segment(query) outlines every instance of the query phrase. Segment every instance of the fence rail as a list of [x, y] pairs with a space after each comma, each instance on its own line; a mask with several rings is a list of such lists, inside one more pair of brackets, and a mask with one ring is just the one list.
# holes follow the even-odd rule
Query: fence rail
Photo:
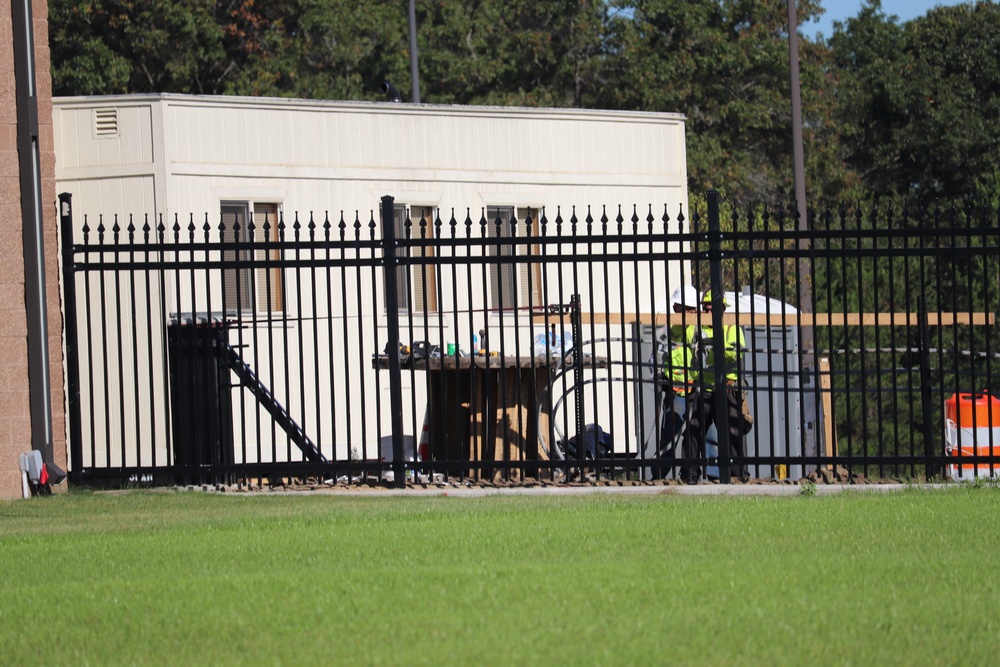
[[[762, 479], [985, 476], [1000, 465], [1000, 438], [995, 315], [1000, 294], [997, 210], [968, 205], [915, 207], [879, 203], [810, 211], [810, 230], [801, 232], [793, 212], [763, 205], [738, 205], [711, 191], [682, 207], [552, 211], [493, 207], [459, 216], [412, 219], [388, 196], [366, 219], [232, 216], [74, 221], [70, 195], [61, 196], [71, 480], [81, 483], [183, 483], [293, 477], [338, 481], [377, 476], [403, 486], [408, 478], [489, 481], [616, 479], [643, 481], [700, 475], [729, 482], [734, 474]], [[684, 387], [668, 382], [669, 358], [682, 330], [696, 332], [690, 370], [696, 381]], [[674, 312], [670, 295], [687, 284], [715, 296], [712, 313]], [[744, 333], [735, 370], [709, 360], [726, 358], [725, 334], [730, 325]], [[713, 399], [698, 420], [690, 420], [695, 396], [726, 396], [745, 400], [745, 411]], [[704, 434], [691, 425], [716, 423]], [[744, 435], [744, 412], [754, 423]]]

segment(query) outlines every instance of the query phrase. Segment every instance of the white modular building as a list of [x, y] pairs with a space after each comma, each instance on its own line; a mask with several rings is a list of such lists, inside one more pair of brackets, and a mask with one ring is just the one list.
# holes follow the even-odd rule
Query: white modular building
[[[83, 241], [85, 224], [92, 243], [101, 224], [109, 237], [117, 221], [122, 237], [131, 222], [140, 238], [144, 224], [180, 225], [179, 243], [200, 239], [221, 223], [255, 218], [259, 236], [263, 221], [283, 220], [290, 236], [293, 222], [319, 230], [328, 219], [333, 226], [377, 223], [381, 197], [393, 196], [400, 219], [531, 218], [564, 216], [670, 216], [681, 231], [688, 213], [684, 117], [680, 114], [567, 109], [475, 107], [158, 94], [54, 99], [57, 192], [71, 193], [75, 243]], [[375, 429], [370, 406], [341, 403], [355, 385], [388, 389], [367, 359], [380, 351], [370, 341], [386, 341], [384, 312], [345, 312], [339, 302], [343, 293], [371, 294], [375, 302], [384, 303], [381, 280], [359, 276], [323, 289], [341, 294], [317, 294], [316, 272], [263, 268], [228, 284], [188, 285], [204, 279], [176, 269], [177, 289], [115, 291], [118, 322], [89, 322], [83, 335], [102, 341], [81, 357], [82, 395], [112, 397], [119, 416], [100, 407], [83, 410], [86, 459], [94, 466], [159, 465], [167, 460], [165, 431], [169, 418], [167, 364], [167, 325], [188, 313], [230, 312], [238, 302], [243, 324], [237, 333], [244, 358], [317, 443], [334, 443], [337, 458], [353, 451], [378, 452], [390, 415], [378, 414]], [[444, 270], [435, 276], [414, 275], [403, 303], [413, 315], [404, 327], [464, 344], [471, 335], [460, 313], [482, 310], [484, 317], [470, 328], [514, 332], [500, 320], [523, 317], [512, 305], [565, 303], [570, 295], [556, 292], [553, 279], [542, 293], [530, 294], [522, 284], [513, 303], [497, 304], [495, 287]], [[660, 263], [638, 274], [628, 265], [591, 277], [582, 298], [589, 313], [642, 313], [664, 297], [664, 285], [680, 285], [687, 268], [682, 262]], [[236, 461], [268, 461], [299, 456], [291, 448], [237, 448]], [[418, 381], [404, 402], [405, 422], [419, 430], [425, 397]], [[333, 399], [313, 379], [288, 378], [280, 365], [330, 369], [321, 386], [332, 385]], [[94, 303], [114, 288], [95, 279], [77, 281], [77, 301]], [[258, 437], [264, 429], [257, 413], [243, 409], [237, 428]], [[319, 320], [339, 337], [334, 351], [308, 323]], [[96, 372], [109, 359], [121, 359], [127, 369], [120, 375]], [[672, 249], [667, 242], [635, 251], [663, 256]], [[180, 250], [163, 254], [164, 262], [198, 259]], [[154, 442], [150, 453], [116, 444], [128, 441]], [[427, 284], [447, 302], [425, 303]], [[263, 363], [264, 356], [279, 360], [278, 369]], [[133, 340], [145, 345], [140, 353], [130, 348]], [[126, 314], [150, 312], [151, 319]]]

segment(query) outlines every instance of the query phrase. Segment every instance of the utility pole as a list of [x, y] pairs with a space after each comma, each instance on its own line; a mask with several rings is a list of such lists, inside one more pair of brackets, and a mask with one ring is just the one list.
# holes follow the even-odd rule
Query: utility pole
[[417, 34], [415, 4], [416, 0], [409, 0], [409, 34], [411, 77], [411, 84], [412, 102], [416, 104], [421, 103], [420, 95], [417, 44]]
[[808, 230], [804, 166], [804, 153], [802, 131], [801, 92], [799, 68], [797, 29], [797, 20], [795, 0], [788, 0], [788, 16], [791, 92], [793, 147], [794, 186], [799, 220], [799, 229], [803, 231]]
[[[811, 251], [811, 243], [804, 235], [809, 230], [808, 211], [806, 198], [802, 128], [801, 91], [799, 71], [797, 20], [795, 0], [787, 0], [788, 19], [793, 151], [794, 185], [798, 219], [798, 229], [801, 234], [798, 244], [800, 250], [806, 252]], [[800, 326], [800, 343], [801, 377], [815, 389], [818, 385], [818, 379], [814, 371], [816, 367], [813, 326]], [[809, 392], [803, 406], [804, 424], [806, 428], [804, 435], [804, 452], [806, 456], [817, 456], [817, 435], [819, 431], [817, 401], [808, 400], [809, 395], [818, 396], [817, 392]], [[811, 261], [807, 256], [798, 260], [799, 296], [799, 312], [810, 314], [813, 310], [812, 302]]]

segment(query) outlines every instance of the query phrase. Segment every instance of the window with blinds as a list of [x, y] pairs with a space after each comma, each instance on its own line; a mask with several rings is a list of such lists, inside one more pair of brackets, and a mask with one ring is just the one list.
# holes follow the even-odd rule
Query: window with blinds
[[[244, 266], [224, 268], [222, 278], [223, 304], [224, 310], [242, 313], [271, 314], [285, 312], [284, 278], [280, 267], [260, 266], [263, 262], [281, 260], [281, 250], [276, 247], [266, 247], [253, 250], [242, 248], [223, 251], [223, 262], [244, 262]], [[224, 202], [221, 207], [222, 222], [225, 228], [224, 237], [225, 242], [247, 242], [252, 241], [256, 244], [275, 244], [278, 240], [278, 205], [274, 203]], [[252, 219], [254, 226], [252, 239], [247, 225]]]
[[[420, 258], [433, 256], [433, 248], [414, 247], [411, 253], [409, 248], [403, 248], [399, 251], [414, 260], [411, 265], [401, 267], [396, 274], [396, 287], [399, 311], [415, 314], [435, 313], [438, 309], [436, 272], [433, 265], [421, 263]], [[394, 229], [397, 240], [411, 238], [416, 240], [433, 238], [435, 212], [432, 207], [409, 206], [405, 204], [394, 204]]]
[[[542, 282], [541, 265], [525, 260], [517, 260], [516, 262], [498, 261], [490, 264], [490, 308], [498, 310], [512, 310], [517, 308], [542, 305]], [[492, 239], [487, 252], [492, 257], [529, 257], [538, 250], [530, 244], [516, 240], [538, 235], [537, 209], [496, 206], [488, 206], [487, 211], [488, 233]]]

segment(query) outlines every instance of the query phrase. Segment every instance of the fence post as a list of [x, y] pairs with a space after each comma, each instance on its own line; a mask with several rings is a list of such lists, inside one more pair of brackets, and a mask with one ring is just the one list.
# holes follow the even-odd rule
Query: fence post
[[[573, 367], [574, 391], [576, 398], [576, 410], [575, 421], [577, 446], [577, 453], [582, 469], [582, 463], [585, 457], [586, 442], [585, 437], [586, 428], [585, 419], [585, 402], [583, 388], [583, 349], [584, 351], [580, 295], [575, 293], [571, 298], [571, 327], [573, 342]], [[595, 432], [595, 444], [594, 457], [597, 458], [597, 445]]]
[[66, 340], [66, 349], [65, 370], [67, 381], [67, 391], [70, 462], [69, 479], [74, 483], [80, 481], [83, 469], [82, 427], [81, 423], [80, 384], [76, 298], [73, 244], [72, 196], [69, 192], [58, 194], [62, 250], [64, 327]]
[[726, 394], [725, 334], [723, 329], [724, 303], [721, 262], [722, 258], [719, 194], [717, 190], [709, 190], [707, 194], [709, 244], [710, 280], [712, 295], [713, 356], [715, 361], [713, 365], [713, 398], [718, 439], [718, 465], [720, 482], [726, 484], [730, 483], [730, 448], [728, 406]]
[[922, 422], [924, 442], [925, 470], [925, 479], [929, 481], [932, 478], [937, 476], [937, 471], [933, 461], [934, 454], [933, 439], [933, 422], [931, 416], [932, 405], [931, 392], [930, 353], [930, 338], [926, 297], [922, 295], [919, 300], [918, 309], [920, 348], [921, 407], [922, 411]]
[[381, 215], [385, 296], [387, 316], [387, 358], [389, 371], [392, 450], [393, 454], [392, 468], [394, 475], [394, 487], [405, 488], [405, 467], [403, 437], [401, 371], [399, 353], [399, 317], [396, 273], [397, 269], [395, 228], [394, 223], [394, 198], [388, 195], [381, 198]]

